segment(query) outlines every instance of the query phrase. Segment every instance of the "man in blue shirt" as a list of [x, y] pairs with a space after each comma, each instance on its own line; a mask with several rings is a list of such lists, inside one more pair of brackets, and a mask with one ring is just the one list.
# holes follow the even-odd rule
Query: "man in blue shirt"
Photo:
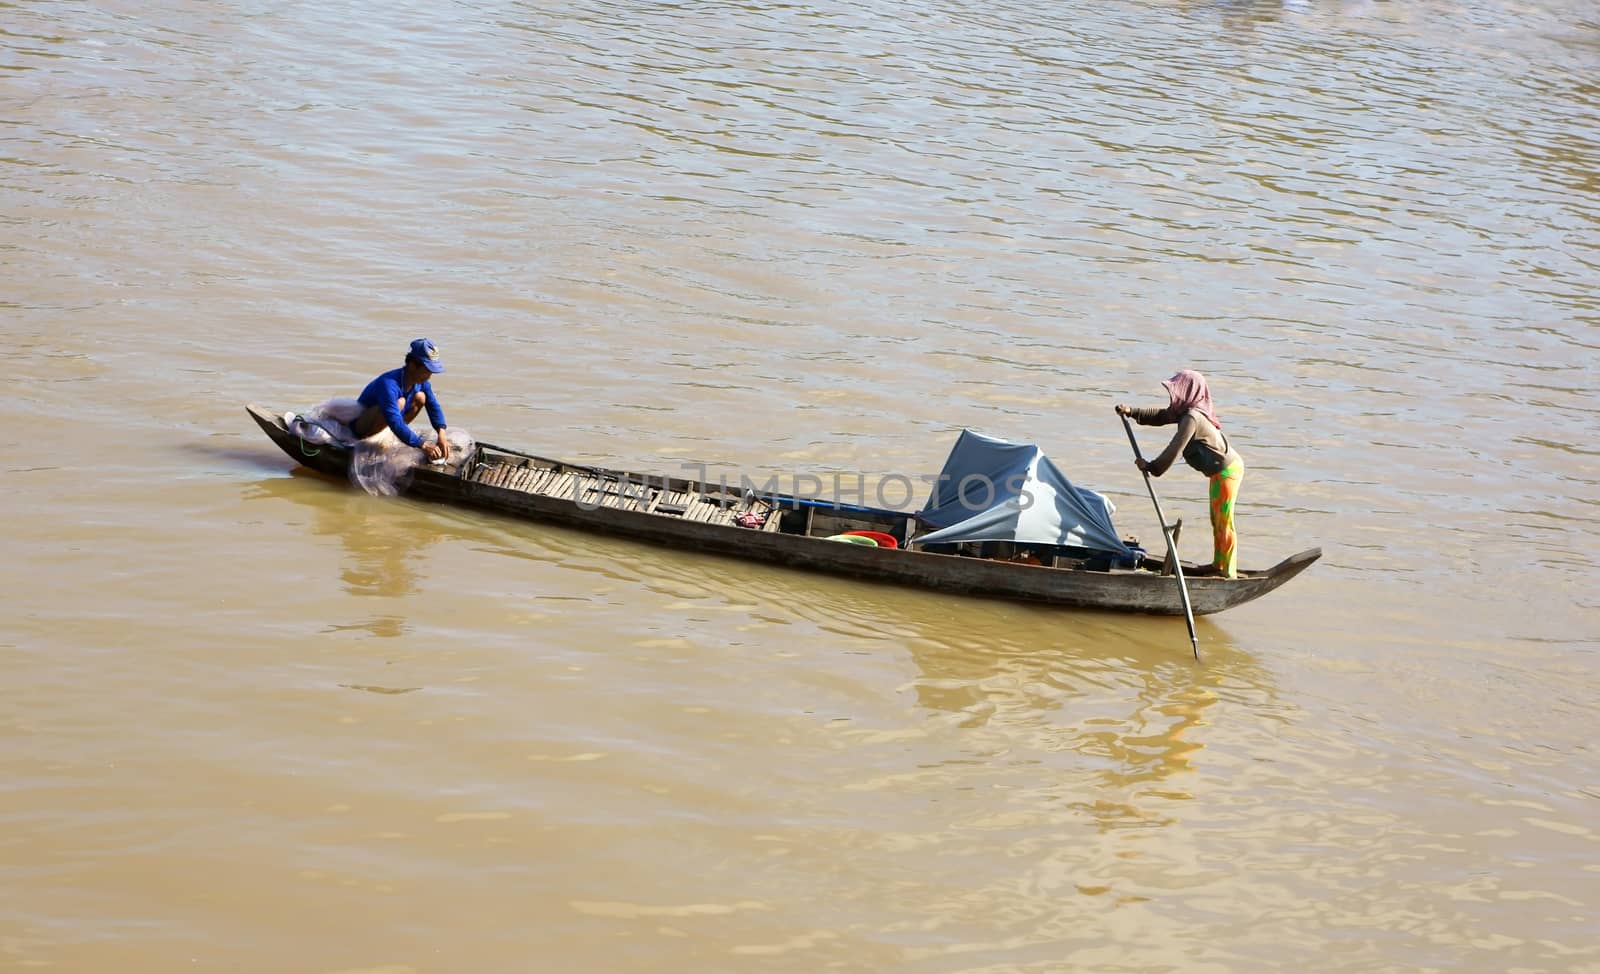
[[[368, 384], [358, 398], [364, 410], [352, 425], [354, 435], [363, 438], [373, 435], [387, 425], [402, 442], [422, 449], [429, 460], [450, 459], [450, 449], [443, 412], [431, 386], [431, 376], [444, 371], [435, 344], [424, 337], [412, 342], [403, 367], [379, 375]], [[425, 408], [437, 436], [436, 442], [425, 444], [408, 424]]]

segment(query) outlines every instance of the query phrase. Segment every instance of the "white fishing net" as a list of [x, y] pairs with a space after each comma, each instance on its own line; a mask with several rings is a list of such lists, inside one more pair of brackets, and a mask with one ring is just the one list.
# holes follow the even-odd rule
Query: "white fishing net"
[[[401, 442], [387, 426], [367, 439], [357, 439], [349, 427], [365, 410], [356, 399], [336, 397], [300, 414], [285, 417], [290, 430], [314, 447], [321, 445], [339, 445], [351, 449], [350, 480], [369, 493], [382, 496], [395, 496], [406, 488], [416, 467], [429, 462], [422, 449], [411, 447]], [[452, 462], [466, 457], [473, 444], [471, 435], [454, 427], [446, 429]], [[422, 438], [425, 444], [436, 441], [437, 434], [430, 429]]]

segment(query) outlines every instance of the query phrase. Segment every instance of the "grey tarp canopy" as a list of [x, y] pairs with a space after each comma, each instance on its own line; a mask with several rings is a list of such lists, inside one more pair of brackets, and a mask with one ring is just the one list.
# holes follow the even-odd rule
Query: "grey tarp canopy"
[[1001, 541], [1046, 545], [1065, 545], [1122, 554], [1128, 551], [1111, 521], [1114, 505], [1104, 495], [1072, 485], [1040, 448], [1031, 444], [1018, 444], [963, 430], [948, 458], [928, 502], [917, 516], [919, 523], [937, 530], [914, 539], [913, 544]]

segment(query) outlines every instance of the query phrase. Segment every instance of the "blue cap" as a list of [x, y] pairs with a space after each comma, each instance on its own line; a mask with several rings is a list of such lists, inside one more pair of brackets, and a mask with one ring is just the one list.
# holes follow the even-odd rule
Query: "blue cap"
[[418, 338], [411, 343], [408, 359], [414, 360], [423, 366], [432, 373], [439, 373], [444, 371], [444, 367], [438, 358], [438, 351], [433, 342], [425, 338]]

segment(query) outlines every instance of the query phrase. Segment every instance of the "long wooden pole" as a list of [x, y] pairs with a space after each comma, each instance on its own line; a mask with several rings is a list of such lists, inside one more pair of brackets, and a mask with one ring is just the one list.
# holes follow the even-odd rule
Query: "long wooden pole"
[[[1200, 660], [1198, 642], [1192, 609], [1182, 568], [1181, 560], [1178, 556], [1175, 540], [1166, 521], [1148, 471], [1142, 471], [1145, 483], [1154, 507], [1168, 549], [1173, 555], [1172, 561], [1174, 568], [1195, 659]], [[1137, 461], [1143, 459], [1128, 417], [1119, 412]]]

